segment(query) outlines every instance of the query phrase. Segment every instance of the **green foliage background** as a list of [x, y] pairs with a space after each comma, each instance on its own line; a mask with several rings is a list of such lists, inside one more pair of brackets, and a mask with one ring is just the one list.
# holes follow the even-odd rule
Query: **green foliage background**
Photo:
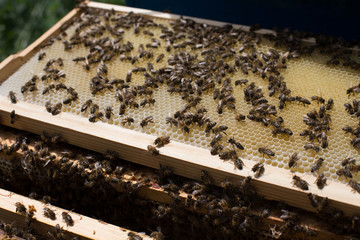
[[[76, 5], [75, 0], [0, 0], [0, 62], [8, 56], [17, 52], [25, 48], [33, 42], [70, 11]], [[104, 2], [119, 5], [125, 5], [125, 0], [101, 0], [97, 2]]]

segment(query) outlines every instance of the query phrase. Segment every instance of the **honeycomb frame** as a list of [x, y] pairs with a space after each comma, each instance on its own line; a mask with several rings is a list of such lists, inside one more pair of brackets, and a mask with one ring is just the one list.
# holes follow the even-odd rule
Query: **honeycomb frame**
[[[293, 188], [291, 182], [291, 172], [287, 171], [278, 171], [277, 167], [288, 169], [287, 163], [290, 152], [283, 153], [278, 145], [276, 145], [288, 140], [281, 137], [276, 138], [271, 145], [263, 137], [272, 138], [271, 132], [268, 128], [264, 131], [258, 129], [262, 128], [258, 123], [247, 121], [244, 123], [239, 123], [247, 126], [243, 131], [248, 132], [254, 132], [261, 137], [260, 137], [253, 139], [244, 139], [240, 136], [244, 135], [240, 133], [235, 134], [235, 138], [241, 140], [247, 150], [240, 156], [245, 159], [245, 166], [243, 171], [234, 170], [232, 165], [227, 163], [222, 163], [218, 159], [218, 157], [209, 156], [209, 153], [197, 148], [202, 145], [203, 148], [205, 144], [198, 143], [205, 140], [209, 142], [210, 138], [204, 134], [200, 136], [200, 141], [196, 141], [196, 139], [182, 137], [181, 130], [171, 128], [167, 127], [165, 131], [160, 131], [156, 130], [165, 122], [155, 123], [151, 128], [143, 130], [137, 125], [135, 130], [137, 130], [146, 134], [151, 134], [154, 136], [146, 136], [143, 134], [134, 134], [135, 136], [143, 138], [145, 143], [150, 145], [155, 136], [166, 134], [171, 135], [173, 142], [168, 146], [160, 150], [162, 156], [156, 159], [154, 163], [146, 163], [146, 165], [157, 168], [159, 161], [164, 164], [173, 165], [175, 169], [181, 169], [176, 162], [170, 162], [166, 156], [166, 162], [163, 155], [173, 158], [183, 159], [188, 158], [192, 160], [188, 162], [188, 164], [195, 163], [201, 163], [203, 167], [210, 168], [210, 173], [213, 173], [215, 179], [220, 181], [221, 177], [217, 176], [216, 171], [220, 169], [228, 173], [220, 175], [223, 176], [228, 177], [235, 174], [237, 179], [239, 175], [243, 177], [249, 174], [251, 175], [251, 166], [257, 162], [266, 162], [266, 175], [257, 182], [265, 182], [281, 186], [298, 191], [299, 190]], [[170, 19], [178, 18], [180, 16], [157, 13], [155, 12], [130, 8], [120, 7], [104, 4], [90, 3], [89, 6], [111, 9], [113, 6], [116, 10], [125, 12], [134, 11], [135, 13], [146, 14], [151, 16], [159, 21], [167, 21]], [[333, 163], [332, 157], [337, 154], [347, 155], [350, 153], [340, 148], [342, 145], [336, 147], [330, 142], [330, 146], [334, 146], [334, 148], [327, 151], [321, 152], [324, 157], [328, 167], [323, 169], [327, 177], [333, 176], [338, 166]], [[292, 61], [294, 62], [289, 62], [289, 68], [294, 69], [302, 75], [301, 64], [307, 64], [312, 70], [307, 72], [312, 78], [316, 78], [318, 70], [322, 63], [320, 62], [313, 62], [310, 57], [304, 59]], [[312, 80], [298, 89], [292, 88], [294, 92], [298, 91], [300, 92], [309, 87], [312, 91], [306, 96], [309, 97], [312, 95], [320, 95], [326, 98], [332, 97], [322, 90], [320, 93], [319, 89], [325, 89], [329, 88], [327, 82], [323, 83], [320, 88]], [[308, 163], [303, 164], [301, 161], [298, 165], [298, 168], [292, 169], [302, 176], [302, 173], [309, 172], [311, 165], [314, 161], [314, 154], [310, 152], [301, 151], [305, 154], [301, 154], [301, 158], [309, 158]], [[301, 107], [300, 105], [298, 110], [295, 114], [285, 109], [281, 114], [285, 121], [290, 121], [294, 119], [301, 119], [301, 116], [314, 107], [314, 103], [311, 107]], [[343, 85], [341, 79], [336, 79], [336, 73], [343, 71], [337, 68], [332, 68], [329, 72], [325, 71], [321, 73], [328, 79], [331, 79], [333, 84], [336, 84], [336, 89], [340, 89], [345, 92], [347, 87]], [[80, 120], [69, 115], [63, 112], [80, 112], [79, 111], [80, 104], [77, 104], [76, 110], [65, 108], [59, 119], [58, 126], [62, 126], [61, 119], [70, 119], [80, 124], [85, 124], [85, 126], [92, 126], [88, 123], [86, 118]], [[335, 195], [332, 199], [341, 199], [342, 194], [349, 196], [350, 202], [355, 203], [358, 196], [355, 195], [355, 199], [353, 198], [354, 194], [350, 193], [349, 188], [343, 185], [332, 182], [330, 185], [334, 189], [335, 185], [341, 189], [345, 188], [345, 191]], [[190, 158], [181, 154], [173, 154], [173, 146], [177, 147], [180, 146], [180, 149], [186, 149], [193, 152], [200, 153], [201, 159]], [[258, 147], [268, 147], [274, 149], [276, 154], [276, 159], [263, 158], [257, 151]], [[23, 115], [33, 119], [42, 119], [44, 118], [39, 116], [44, 114], [45, 116], [43, 106], [45, 101], [54, 98], [51, 94], [41, 101], [42, 109], [36, 107], [34, 112], [38, 112], [40, 115], [32, 114], [24, 113]], [[165, 102], [168, 108], [164, 111], [166, 117], [166, 112], [173, 113], [173, 108], [172, 107], [178, 104], [177, 99], [166, 98], [163, 102]], [[109, 127], [102, 123], [97, 123], [93, 125], [98, 129], [106, 128], [107, 129], [113, 129], [114, 131], [133, 135], [133, 132], [127, 131], [123, 129], [114, 129]], [[233, 79], [246, 77], [257, 84], [262, 85], [260, 77], [250, 75], [246, 76], [241, 75], [241, 73], [237, 73], [238, 75], [232, 77]], [[354, 125], [354, 120], [348, 116], [336, 115], [332, 116], [335, 121], [340, 119], [350, 125]], [[0, 88], [0, 94], [4, 96], [2, 98], [3, 102], [8, 101], [6, 95], [7, 97], [9, 87], [5, 81]], [[289, 86], [294, 85], [297, 80], [296, 76], [292, 76], [289, 72], [285, 72], [284, 75]], [[282, 174], [288, 183], [285, 184], [281, 181], [273, 180], [269, 172]], [[26, 76], [16, 76], [21, 70], [20, 68], [12, 77], [19, 79], [27, 80], [34, 73], [28, 71]], [[349, 136], [342, 138], [344, 134], [334, 135], [336, 141], [349, 143]], [[226, 109], [221, 117], [216, 118], [214, 113], [208, 113], [212, 116], [218, 121], [225, 119], [231, 114]], [[349, 82], [355, 82], [357, 76], [355, 72], [347, 71], [346, 76], [350, 78]], [[237, 99], [243, 99], [243, 87], [234, 87], [241, 90], [233, 93]], [[294, 131], [294, 136], [299, 134], [306, 126], [305, 124], [301, 122]], [[297, 147], [297, 149], [303, 148], [304, 139], [291, 140]], [[315, 188], [311, 188], [311, 191], [330, 198], [331, 194], [323, 193], [332, 191], [319, 191]], [[244, 100], [238, 108], [238, 109], [242, 109], [244, 113], [248, 112], [249, 107]], [[41, 71], [43, 65], [36, 63], [38, 62], [33, 60], [34, 64], [31, 68], [37, 69], [35, 72]], [[25, 101], [32, 103], [38, 98], [30, 95], [25, 97]], [[339, 109], [342, 108], [342, 100], [335, 99], [335, 109]], [[214, 25], [222, 25], [223, 23], [205, 20], [201, 20], [193, 18], [197, 21], [202, 21]], [[198, 178], [199, 172], [197, 173], [192, 172], [182, 174], [194, 178]], [[147, 145], [136, 144], [133, 142], [131, 146], [145, 150]], [[304, 175], [304, 179], [307, 179], [309, 183], [314, 182], [314, 176]], [[65, 64], [64, 70], [68, 75], [75, 74], [72, 69], [67, 69]], [[113, 123], [118, 126], [121, 118], [110, 120], [110, 124]], [[3, 108], [9, 112], [18, 107], [15, 105]], [[270, 198], [281, 199], [281, 197], [267, 193], [266, 196]], [[51, 52], [52, 47], [46, 50], [48, 56], [55, 56], [56, 54]], [[133, 74], [135, 83], [142, 80], [139, 76]], [[189, 148], [183, 144], [177, 144], [176, 142], [184, 143], [197, 146]], [[110, 70], [109, 72], [113, 71], [115, 67], [111, 62], [108, 66]], [[65, 61], [71, 61], [71, 57], [64, 55], [63, 57]], [[269, 103], [276, 105], [277, 102], [273, 99], [269, 98]], [[150, 111], [150, 114], [155, 115], [154, 107], [149, 107]], [[211, 103], [211, 96], [207, 100], [205, 96], [203, 101]], [[121, 78], [125, 78], [126, 70], [123, 69]], [[95, 68], [91, 73], [87, 73], [88, 77], [94, 75]], [[234, 126], [238, 126], [235, 120], [230, 120]], [[125, 68], [128, 69], [132, 68], [132, 64], [128, 64]], [[134, 156], [124, 158], [134, 161]], [[49, 122], [53, 122], [51, 117], [46, 116]], [[69, 85], [76, 86], [76, 80]], [[268, 93], [267, 89], [263, 88], [266, 96]], [[155, 93], [155, 98], [160, 97], [160, 94]], [[200, 133], [199, 129], [194, 131], [195, 134]], [[320, 54], [317, 58], [324, 61]], [[55, 42], [55, 48], [57, 43], [61, 47], [62, 47], [61, 43]], [[134, 111], [127, 114], [132, 117]], [[15, 123], [15, 127], [24, 128], [24, 126], [18, 126]], [[352, 154], [356, 156], [357, 152], [353, 150]], [[145, 154], [147, 158], [152, 158], [149, 154]], [[246, 27], [234, 25], [234, 27], [241, 27], [246, 29]], [[31, 57], [33, 58], [37, 58], [37, 53]], [[81, 103], [89, 96], [82, 98]], [[20, 108], [18, 112], [20, 112], [26, 109]], [[308, 204], [304, 204], [303, 208], [307, 208]], [[139, 124], [140, 117], [135, 121]], [[80, 145], [76, 140], [73, 144]], [[100, 107], [102, 108], [106, 107], [106, 103]], [[231, 132], [235, 132], [236, 127], [234, 127]], [[104, 151], [105, 149], [101, 148], [97, 151]], [[91, 135], [98, 135], [87, 131]], [[262, 185], [259, 185], [260, 189], [264, 189]], [[156, 66], [161, 66], [165, 61]], [[108, 100], [111, 96], [105, 96]], [[137, 160], [141, 164], [145, 163], [141, 161]], [[26, 66], [31, 60], [23, 65]], [[163, 122], [164, 118], [159, 117]], [[31, 105], [23, 104], [26, 106], [33, 106]], [[9, 116], [5, 114], [5, 119]], [[133, 124], [130, 129], [134, 129]], [[39, 129], [34, 130], [39, 133]], [[332, 137], [331, 131], [330, 133], [329, 137]], [[65, 94], [60, 95], [64, 98]], [[111, 140], [120, 141], [117, 139], [113, 139]], [[269, 31], [263, 31], [264, 34]], [[257, 139], [262, 138], [260, 142]], [[178, 173], [181, 175], [182, 170]], [[39, 89], [40, 93], [43, 89]], [[21, 96], [21, 94], [17, 94], [17, 96]], [[8, 125], [8, 121], [4, 123]], [[125, 144], [128, 140], [124, 140]], [[359, 178], [358, 174], [355, 178]], [[336, 176], [333, 180], [337, 180]], [[338, 180], [342, 181], [345, 179], [340, 179]], [[142, 117], [149, 115], [145, 114]], [[31, 129], [33, 127], [27, 126]], [[142, 152], [142, 159], [144, 152]], [[208, 162], [210, 158], [211, 163]], [[84, 146], [88, 148], [90, 146]]]

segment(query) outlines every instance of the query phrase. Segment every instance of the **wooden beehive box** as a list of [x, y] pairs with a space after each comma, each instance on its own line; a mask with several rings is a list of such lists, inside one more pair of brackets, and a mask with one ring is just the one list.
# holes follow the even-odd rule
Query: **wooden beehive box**
[[[248, 176], [255, 176], [251, 170], [255, 163], [265, 163], [265, 173], [253, 181], [257, 191], [268, 199], [285, 202], [290, 205], [315, 212], [308, 200], [307, 194], [311, 192], [321, 197], [328, 197], [330, 205], [342, 210], [347, 215], [360, 214], [360, 195], [352, 190], [346, 183], [347, 179], [337, 176], [335, 172], [341, 167], [340, 162], [350, 155], [357, 158], [359, 152], [350, 145], [350, 139], [341, 129], [347, 125], [355, 125], [356, 121], [345, 112], [342, 104], [353, 101], [346, 94], [346, 89], [357, 83], [360, 73], [352, 70], [326, 66], [326, 57], [318, 53], [288, 61], [287, 69], [281, 72], [292, 94], [309, 98], [314, 95], [319, 95], [326, 99], [333, 98], [335, 102], [334, 109], [330, 112], [332, 119], [331, 128], [329, 132], [329, 147], [317, 153], [303, 150], [307, 141], [298, 134], [307, 127], [302, 119], [303, 115], [314, 109], [318, 109], [320, 105], [315, 102], [308, 106], [292, 103], [287, 104], [284, 109], [278, 109], [278, 115], [283, 117], [285, 126], [291, 128], [293, 132], [292, 136], [273, 135], [271, 128], [247, 119], [243, 122], [236, 121], [235, 115], [240, 113], [247, 115], [252, 106], [243, 99], [245, 86], [235, 85], [235, 80], [245, 78], [261, 87], [269, 103], [278, 106], [279, 102], [278, 97], [268, 97], [267, 85], [259, 74], [252, 74], [238, 68], [235, 72], [227, 73], [221, 83], [215, 83], [216, 88], [221, 88], [226, 77], [230, 77], [235, 101], [236, 111], [224, 107], [223, 113], [219, 114], [217, 108], [218, 102], [213, 99], [214, 88], [202, 92], [200, 104], [208, 110], [204, 116], [216, 121], [218, 126], [222, 124], [228, 126], [227, 135], [223, 134], [225, 149], [233, 149], [226, 141], [232, 137], [237, 141], [241, 142], [245, 150], [235, 150], [244, 163], [243, 170], [235, 169], [232, 161], [224, 161], [210, 154], [210, 143], [214, 135], [205, 132], [205, 126], [193, 127], [188, 134], [183, 128], [166, 124], [166, 117], [171, 117], [187, 103], [180, 94], [168, 92], [167, 79], [162, 79], [149, 98], [140, 96], [135, 99], [139, 105], [144, 100], [155, 99], [155, 103], [138, 108], [127, 108], [124, 115], [119, 114], [120, 103], [114, 98], [115, 90], [105, 90], [93, 95], [89, 87], [89, 81], [96, 76], [99, 63], [90, 66], [90, 71], [80, 63], [76, 63], [72, 60], [77, 57], [87, 57], [88, 49], [76, 45], [71, 49], [64, 51], [64, 40], [69, 42], [80, 22], [70, 25], [74, 19], [85, 21], [78, 8], [74, 9], [40, 38], [23, 51], [4, 60], [0, 65], [0, 112], [2, 124], [39, 134], [44, 131], [50, 133], [59, 133], [71, 144], [103, 153], [109, 150], [117, 152], [124, 159], [156, 169], [161, 165], [170, 166], [176, 174], [193, 179], [200, 179], [201, 170], [208, 172], [217, 185], [224, 179], [230, 179], [236, 184]], [[160, 39], [161, 30], [153, 26], [148, 27], [155, 36], [144, 32], [142, 27], [138, 34], [132, 31], [138, 26], [129, 25], [131, 31], [117, 27], [119, 36], [115, 34], [108, 34], [113, 40], [119, 38], [121, 43], [132, 42], [134, 49], [125, 54], [132, 60], [120, 60], [122, 53], [115, 54], [110, 61], [106, 61], [109, 79], [126, 79], [129, 73], [134, 67], [141, 68], [152, 62], [155, 69], [168, 67], [167, 60], [181, 48], [181, 40], [186, 36], [180, 36], [177, 48], [172, 44], [170, 52], [166, 51], [167, 42], [162, 39], [158, 48], [147, 47], [146, 44], [157, 43], [153, 38]], [[64, 66], [58, 66], [67, 76], [58, 81], [74, 88], [80, 97], [70, 105], [63, 104], [62, 112], [55, 116], [45, 111], [45, 102], [49, 101], [54, 105], [70, 96], [64, 91], [42, 93], [51, 83], [39, 80], [36, 91], [23, 94], [21, 88], [35, 74], [41, 76], [47, 61], [59, 57], [63, 58]], [[164, 26], [171, 28], [170, 22], [180, 18], [176, 15], [161, 13], [145, 10], [89, 2], [87, 7], [117, 11], [106, 20], [107, 16], [103, 16], [101, 24], [106, 29], [112, 18], [133, 12]], [[109, 120], [105, 118], [94, 123], [89, 121], [89, 112], [81, 113], [81, 107], [88, 98], [98, 105], [101, 112], [108, 106], [114, 107], [114, 113]], [[329, 178], [328, 185], [323, 189], [318, 189], [314, 183], [317, 177], [309, 172], [317, 157], [324, 157], [325, 163], [320, 170]], [[152, 145], [155, 138], [162, 135], [170, 135], [171, 143], [159, 149], [161, 155], [155, 156], [148, 151], [148, 145]], [[184, 49], [193, 54], [198, 54], [201, 64], [205, 43], [202, 45], [189, 43]], [[293, 186], [292, 179], [295, 173], [309, 183], [309, 191], [305, 191]], [[144, 84], [144, 76], [133, 70], [129, 86]], [[301, 157], [296, 167], [289, 170], [288, 165], [289, 157], [295, 152], [300, 152]], [[268, 41], [259, 42], [254, 38], [252, 43], [256, 44], [258, 51], [265, 53], [272, 47]], [[138, 49], [140, 44], [153, 53], [153, 57], [133, 59], [140, 54]], [[225, 23], [192, 18], [204, 28], [208, 25], [220, 27]], [[275, 156], [270, 158], [258, 152], [259, 147], [268, 148], [274, 151]], [[20, 101], [13, 105], [8, 98], [9, 90], [13, 90]], [[140, 121], [150, 115], [154, 117], [154, 122], [141, 128]], [[134, 118], [134, 124], [121, 124], [125, 116]], [[217, 60], [223, 58], [225, 63], [233, 63], [235, 59], [220, 55]], [[234, 29], [247, 32], [249, 27], [233, 25]], [[16, 119], [14, 123], [10, 123], [10, 113], [15, 109]], [[97, 30], [89, 28], [97, 39], [103, 36]], [[243, 57], [241, 47], [238, 42], [233, 48]], [[274, 32], [266, 30], [260, 30], [256, 32], [260, 36]], [[59, 41], [54, 38], [64, 31], [68, 34]], [[37, 60], [42, 52], [47, 53], [43, 60]], [[44, 48], [51, 38], [54, 43]], [[160, 54], [164, 54], [164, 59], [156, 60]], [[354, 174], [354, 179], [359, 181], [359, 174]], [[285, 53], [284, 49], [276, 49]]]

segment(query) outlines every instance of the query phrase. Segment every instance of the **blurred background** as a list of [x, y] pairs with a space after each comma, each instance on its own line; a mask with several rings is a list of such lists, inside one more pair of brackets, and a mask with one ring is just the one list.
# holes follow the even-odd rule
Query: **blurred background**
[[[360, 0], [344, 0], [340, 1], [336, 0], [223, 0], [221, 1], [209, 0], [97, 0], [96, 1], [149, 9], [174, 13], [182, 15], [192, 16], [245, 25], [251, 25], [255, 23], [259, 23], [265, 28], [271, 29], [275, 26], [282, 28], [288, 27], [295, 29], [341, 37], [349, 41], [353, 40], [356, 41], [360, 40], [360, 31], [358, 30], [360, 22], [360, 13], [359, 15], [360, 4]], [[0, 61], [24, 48], [30, 44], [71, 10], [75, 5], [75, 0], [0, 0]]]
[[[38, 38], [76, 6], [76, 0], [0, 0], [0, 62], [8, 56], [17, 52], [25, 48]], [[97, 2], [103, 2], [121, 5], [125, 5], [125, 0], [97, 0]]]

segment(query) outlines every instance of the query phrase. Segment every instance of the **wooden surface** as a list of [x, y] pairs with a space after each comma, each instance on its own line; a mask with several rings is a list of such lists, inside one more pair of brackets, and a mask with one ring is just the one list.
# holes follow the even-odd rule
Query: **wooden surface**
[[[193, 179], [199, 179], [201, 170], [207, 170], [218, 184], [222, 179], [230, 179], [236, 184], [245, 177], [252, 174], [250, 169], [254, 162], [245, 160], [244, 171], [234, 170], [233, 164], [221, 161], [217, 156], [213, 156], [206, 150], [184, 144], [173, 142], [160, 149], [161, 156], [153, 156], [146, 151], [147, 145], [151, 144], [155, 137], [119, 127], [99, 122], [89, 124], [88, 119], [65, 113], [53, 117], [45, 111], [45, 107], [20, 102], [14, 106], [6, 97], [0, 96], [0, 120], [2, 124], [9, 125], [24, 130], [39, 134], [45, 131], [51, 133], [61, 133], [68, 142], [75, 145], [103, 153], [107, 150], [117, 151], [121, 157], [127, 160], [153, 168], [158, 168], [160, 164], [167, 165], [173, 168], [176, 174]], [[312, 176], [297, 174], [310, 183], [310, 191], [305, 192], [293, 187], [292, 182], [292, 174], [288, 171], [267, 165], [264, 176], [252, 181], [260, 194], [271, 200], [283, 201], [291, 205], [310, 211], [314, 211], [309, 202], [306, 194], [310, 192], [330, 199], [330, 205], [340, 209], [349, 215], [360, 214], [360, 194], [352, 192], [349, 186], [340, 183], [332, 182], [322, 190], [317, 189], [313, 183], [316, 179]], [[76, 15], [77, 11], [73, 10], [40, 38], [17, 56], [11, 56], [3, 61], [0, 65], [0, 81], [4, 80], [38, 50], [39, 46], [47, 40], [51, 35], [59, 30], [60, 26]], [[179, 15], [168, 14], [139, 9], [90, 2], [88, 6], [127, 12], [132, 11], [157, 17], [166, 18], [177, 18]], [[15, 124], [11, 125], [9, 121], [9, 113], [14, 109], [19, 117]], [[223, 25], [224, 23], [193, 18], [195, 20], [215, 25]], [[233, 25], [237, 27], [242, 27], [246, 30], [245, 26]], [[264, 34], [268, 30], [259, 30]]]
[[[87, 239], [127, 239], [127, 235], [129, 230], [106, 223], [63, 209], [47, 204], [1, 189], [0, 190], [0, 219], [10, 223], [14, 222], [14, 226], [25, 227], [24, 217], [16, 212], [15, 202], [19, 202], [23, 204], [28, 208], [29, 205], [34, 205], [37, 211], [34, 216], [37, 220], [31, 223], [31, 227], [38, 232], [46, 236], [48, 230], [49, 231], [54, 232], [55, 225], [58, 224], [65, 230], [68, 235], [72, 236], [78, 236]], [[64, 211], [69, 213], [74, 221], [74, 226], [66, 226], [65, 222], [62, 221], [62, 217], [61, 215]], [[43, 216], [43, 207], [48, 207], [54, 211], [56, 215], [56, 220], [52, 220]], [[145, 239], [152, 239], [145, 235], [139, 235]]]

